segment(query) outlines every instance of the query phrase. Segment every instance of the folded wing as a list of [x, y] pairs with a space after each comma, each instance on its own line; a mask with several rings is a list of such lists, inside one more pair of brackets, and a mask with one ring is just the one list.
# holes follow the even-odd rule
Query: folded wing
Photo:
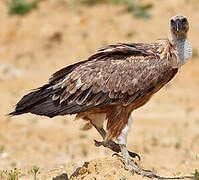
[[16, 115], [29, 112], [36, 114], [52, 117], [59, 115], [72, 114], [78, 113], [106, 106], [119, 104], [125, 106], [127, 106], [142, 97], [147, 93], [159, 87], [161, 87], [173, 77], [177, 71], [174, 73], [168, 58], [161, 59], [160, 48], [158, 44], [120, 44], [118, 45], [112, 45], [102, 49], [87, 60], [72, 65], [62, 69], [59, 71], [53, 74], [49, 81], [49, 83], [23, 97], [16, 106], [15, 111], [9, 114], [12, 115]]

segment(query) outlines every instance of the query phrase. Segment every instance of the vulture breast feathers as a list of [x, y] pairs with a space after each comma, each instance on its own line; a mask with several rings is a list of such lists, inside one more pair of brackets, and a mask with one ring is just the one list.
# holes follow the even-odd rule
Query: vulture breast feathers
[[38, 89], [23, 97], [21, 101], [17, 104], [15, 114], [17, 110], [19, 115], [24, 111], [46, 116], [53, 117], [57, 115], [73, 114], [104, 107], [118, 105], [125, 107], [130, 105], [133, 109], [137, 108], [135, 103], [148, 95], [150, 96], [167, 83], [177, 73], [177, 69], [172, 69], [169, 52], [171, 48], [169, 43], [165, 39], [164, 43], [157, 43], [145, 44], [139, 43], [135, 44], [123, 44], [111, 45], [101, 49], [87, 60], [71, 65], [60, 70], [53, 74], [49, 80], [49, 83]]

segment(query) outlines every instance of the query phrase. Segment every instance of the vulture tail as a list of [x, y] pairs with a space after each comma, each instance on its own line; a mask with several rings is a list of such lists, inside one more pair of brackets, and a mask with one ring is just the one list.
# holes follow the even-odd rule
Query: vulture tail
[[8, 114], [9, 115], [11, 116], [24, 114], [25, 113], [29, 113], [29, 112], [34, 114], [48, 116], [48, 117], [52, 117], [56, 116], [58, 111], [59, 105], [60, 104], [55, 102], [57, 101], [52, 101], [52, 95], [56, 93], [61, 93], [56, 91], [58, 91], [59, 90], [55, 90], [48, 84], [46, 85], [45, 85], [24, 96], [17, 104], [14, 111]]

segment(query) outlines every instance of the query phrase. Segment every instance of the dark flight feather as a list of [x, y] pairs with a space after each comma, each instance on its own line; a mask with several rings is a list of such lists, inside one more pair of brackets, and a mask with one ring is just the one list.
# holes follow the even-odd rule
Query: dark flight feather
[[[156, 43], [146, 44], [140, 43], [111, 45], [101, 49], [87, 60], [68, 66], [54, 73], [50, 78], [48, 84], [45, 85], [24, 96], [17, 104], [15, 110], [8, 115], [18, 115], [30, 112], [30, 113], [52, 117], [60, 115], [73, 114], [87, 112], [106, 112], [106, 117], [108, 120], [108, 124], [107, 128], [110, 133], [108, 138], [117, 137], [126, 123], [131, 112], [135, 109], [143, 105], [149, 100], [151, 96], [172, 79], [177, 72], [177, 69], [173, 69], [171, 65], [170, 58], [172, 55], [172, 47], [167, 39], [162, 43]], [[117, 133], [115, 132], [115, 128], [118, 128]], [[120, 123], [120, 129], [118, 123]]]

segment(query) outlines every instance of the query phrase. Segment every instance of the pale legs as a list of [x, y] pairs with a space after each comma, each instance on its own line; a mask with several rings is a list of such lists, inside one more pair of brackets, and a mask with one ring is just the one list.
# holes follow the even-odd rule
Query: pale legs
[[[132, 159], [131, 152], [128, 151], [126, 146], [127, 142], [127, 136], [131, 128], [132, 119], [131, 115], [128, 120], [128, 122], [126, 126], [122, 131], [122, 132], [118, 138], [118, 144], [119, 144], [122, 155], [122, 156], [124, 159], [126, 167], [126, 169], [130, 170], [132, 173], [136, 172], [138, 174], [144, 175], [148, 174], [148, 171], [145, 171], [140, 168]], [[140, 161], [140, 156], [138, 154], [134, 153], [133, 153], [135, 158], [137, 156], [139, 159]]]
[[127, 163], [129, 163], [131, 160], [131, 158], [128, 151], [126, 146], [127, 142], [127, 136], [131, 128], [132, 121], [132, 117], [130, 116], [128, 120], [128, 122], [124, 129], [123, 128], [122, 132], [118, 138], [118, 144], [119, 144], [122, 155], [126, 162]]
[[99, 147], [99, 146], [103, 146], [108, 148], [117, 153], [121, 152], [124, 158], [128, 163], [131, 159], [131, 157], [133, 158], [138, 157], [140, 161], [140, 158], [138, 154], [133, 152], [128, 151], [126, 147], [127, 139], [127, 135], [130, 130], [130, 125], [131, 127], [132, 120], [131, 115], [128, 120], [128, 124], [126, 126], [122, 131], [121, 135], [118, 138], [118, 144], [111, 140], [107, 141], [105, 141], [106, 133], [102, 126], [99, 126], [95, 123], [91, 121], [90, 121], [91, 123], [96, 129], [102, 137], [103, 139], [104, 140], [100, 142], [95, 140], [95, 145]]

